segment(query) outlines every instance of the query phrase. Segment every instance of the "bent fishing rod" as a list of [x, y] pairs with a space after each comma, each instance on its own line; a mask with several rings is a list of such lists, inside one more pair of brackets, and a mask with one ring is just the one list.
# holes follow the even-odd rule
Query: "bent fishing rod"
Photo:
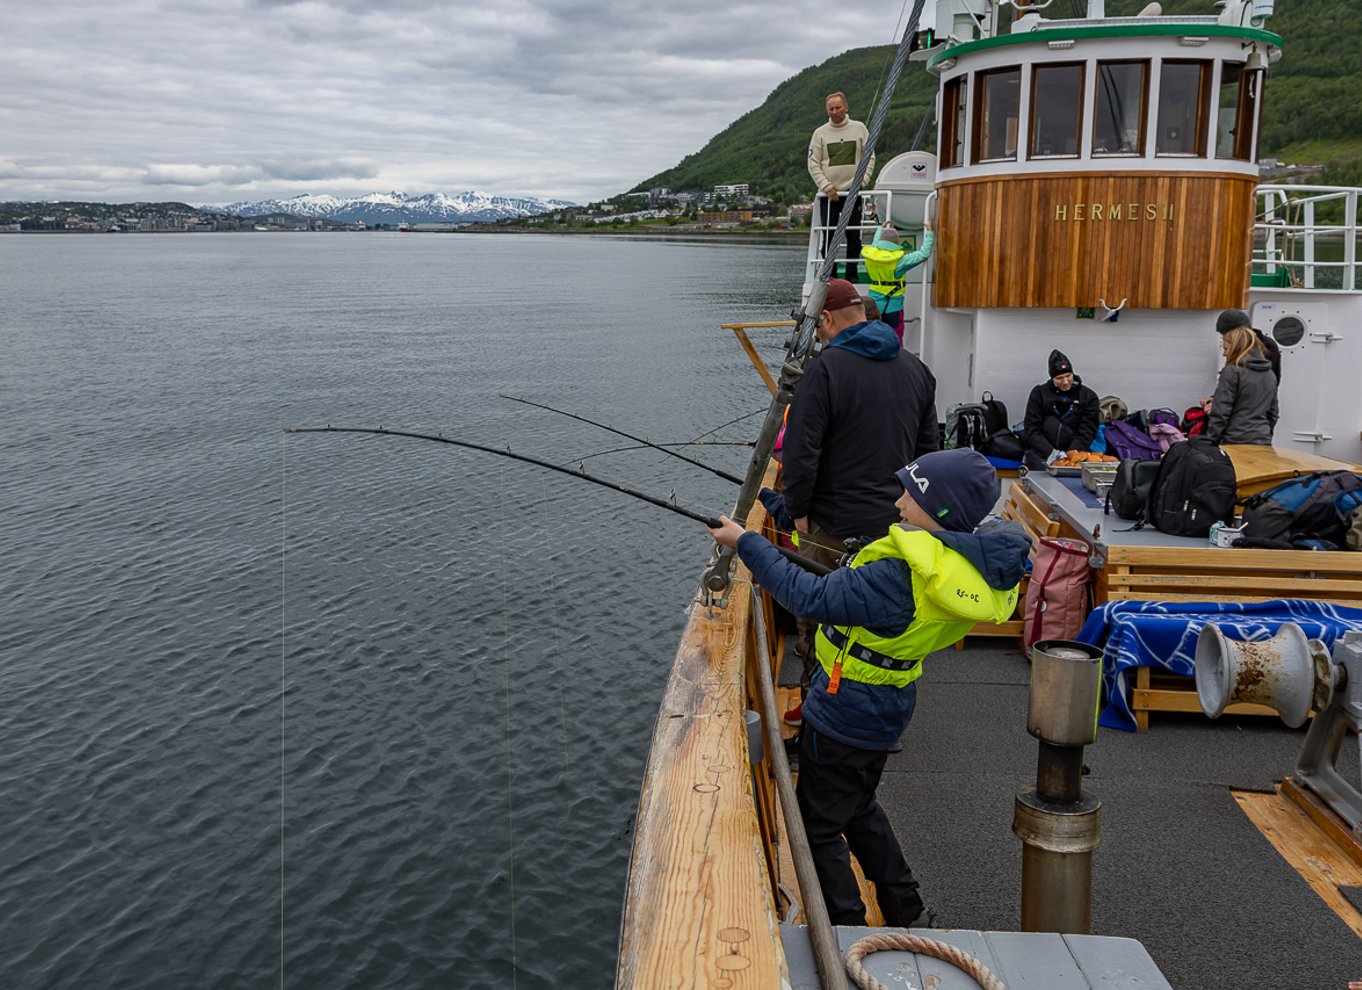
[[545, 410], [577, 420], [639, 443], [645, 447], [659, 451], [698, 467], [740, 486], [744, 479], [731, 474], [679, 453], [627, 432], [573, 413], [544, 404], [502, 393], [499, 397]]
[[[681, 506], [672, 501], [648, 494], [588, 473], [581, 468], [573, 469], [528, 455], [435, 434], [383, 428], [333, 426], [329, 425], [322, 427], [285, 427], [284, 433], [344, 433], [402, 437], [445, 444], [483, 452], [520, 461], [583, 480], [651, 504], [701, 523], [712, 530], [722, 525], [719, 519]], [[831, 570], [807, 558], [778, 546], [777, 550], [788, 560], [815, 575], [826, 575]]]

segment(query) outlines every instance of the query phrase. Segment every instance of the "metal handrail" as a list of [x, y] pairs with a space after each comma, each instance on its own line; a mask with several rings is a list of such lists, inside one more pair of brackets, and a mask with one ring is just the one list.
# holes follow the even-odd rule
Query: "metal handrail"
[[[821, 252], [824, 239], [822, 235], [835, 229], [835, 225], [818, 223], [818, 219], [823, 213], [821, 205], [828, 197], [820, 191], [814, 199], [809, 243], [806, 261], [806, 281], [816, 277], [824, 258]], [[862, 223], [854, 228], [864, 233], [874, 231], [892, 216], [892, 190], [864, 190], [860, 192], [863, 219], [865, 215], [865, 204], [869, 203], [878, 219], [878, 223]], [[882, 198], [885, 203], [882, 214], [876, 200]], [[847, 259], [858, 263], [860, 259]]]
[[[1358, 224], [1359, 188], [1334, 186], [1265, 184], [1257, 186], [1256, 199], [1261, 208], [1255, 211], [1254, 235], [1262, 237], [1263, 247], [1254, 249], [1255, 257], [1251, 259], [1251, 270], [1274, 275], [1281, 269], [1291, 276], [1294, 284], [1286, 288], [1311, 290], [1324, 287], [1316, 285], [1316, 271], [1341, 270], [1340, 284], [1336, 288], [1346, 291], [1355, 291], [1362, 287], [1358, 274]], [[1340, 223], [1316, 222], [1316, 207], [1334, 203], [1342, 204], [1343, 215]], [[1327, 260], [1317, 257], [1317, 238], [1329, 243], [1342, 239], [1342, 260]], [[1298, 246], [1302, 257], [1294, 257]]]

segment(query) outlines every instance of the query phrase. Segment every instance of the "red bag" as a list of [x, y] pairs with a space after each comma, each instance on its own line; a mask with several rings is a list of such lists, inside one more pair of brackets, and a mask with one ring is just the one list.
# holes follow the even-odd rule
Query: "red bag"
[[1072, 640], [1080, 630], [1088, 613], [1088, 599], [1091, 576], [1088, 545], [1078, 541], [1056, 538], [1041, 538], [1032, 551], [1033, 565], [1024, 605], [1023, 622], [1023, 640], [1027, 654], [1035, 642], [1046, 640]]
[[1182, 432], [1188, 437], [1200, 436], [1204, 433], [1208, 423], [1208, 416], [1206, 412], [1201, 406], [1197, 405], [1189, 408], [1185, 412], [1180, 427]]

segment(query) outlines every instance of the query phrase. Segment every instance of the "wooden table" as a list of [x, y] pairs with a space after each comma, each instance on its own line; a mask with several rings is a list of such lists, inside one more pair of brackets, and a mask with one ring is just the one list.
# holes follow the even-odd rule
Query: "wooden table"
[[1237, 495], [1241, 499], [1271, 487], [1285, 480], [1319, 471], [1362, 471], [1358, 465], [1294, 449], [1260, 445], [1227, 445], [1222, 447], [1234, 466], [1237, 482]]
[[[1208, 540], [1171, 536], [1150, 527], [1132, 531], [1131, 523], [1086, 505], [1058, 479], [1036, 471], [1011, 484], [1020, 491], [1012, 503], [1023, 510], [1015, 516], [1032, 535], [1043, 535], [1046, 522], [1058, 525], [1058, 536], [1085, 541], [1092, 549], [1094, 605], [1121, 600], [1154, 601], [1266, 601], [1281, 598], [1313, 599], [1362, 608], [1362, 552], [1331, 551], [1221, 549], [1209, 546]], [[1148, 728], [1148, 711], [1200, 711], [1192, 679], [1139, 667], [1130, 700], [1140, 730]], [[1276, 714], [1261, 705], [1233, 705], [1226, 710], [1231, 713]], [[1334, 461], [1343, 470], [1356, 466]], [[1316, 462], [1329, 460], [1308, 455]]]

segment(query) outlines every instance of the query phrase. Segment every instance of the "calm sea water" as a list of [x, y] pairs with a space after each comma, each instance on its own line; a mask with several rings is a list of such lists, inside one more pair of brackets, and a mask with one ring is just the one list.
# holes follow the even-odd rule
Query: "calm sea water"
[[[504, 392], [562, 407], [662, 441], [685, 441], [768, 403], [766, 391], [722, 321], [779, 319], [798, 298], [800, 246], [524, 236], [228, 234], [0, 237], [0, 691], [0, 987], [609, 987], [637, 794], [657, 705], [709, 539], [697, 524], [567, 477], [476, 452], [397, 438], [283, 434], [284, 426], [359, 425], [431, 431], [563, 461], [627, 443], [583, 424], [498, 398]], [[590, 457], [587, 469], [713, 512], [732, 506], [732, 485], [652, 451]], [[697, 454], [741, 474], [747, 451], [709, 446]], [[751, 439], [760, 417], [720, 431], [722, 439]]]

